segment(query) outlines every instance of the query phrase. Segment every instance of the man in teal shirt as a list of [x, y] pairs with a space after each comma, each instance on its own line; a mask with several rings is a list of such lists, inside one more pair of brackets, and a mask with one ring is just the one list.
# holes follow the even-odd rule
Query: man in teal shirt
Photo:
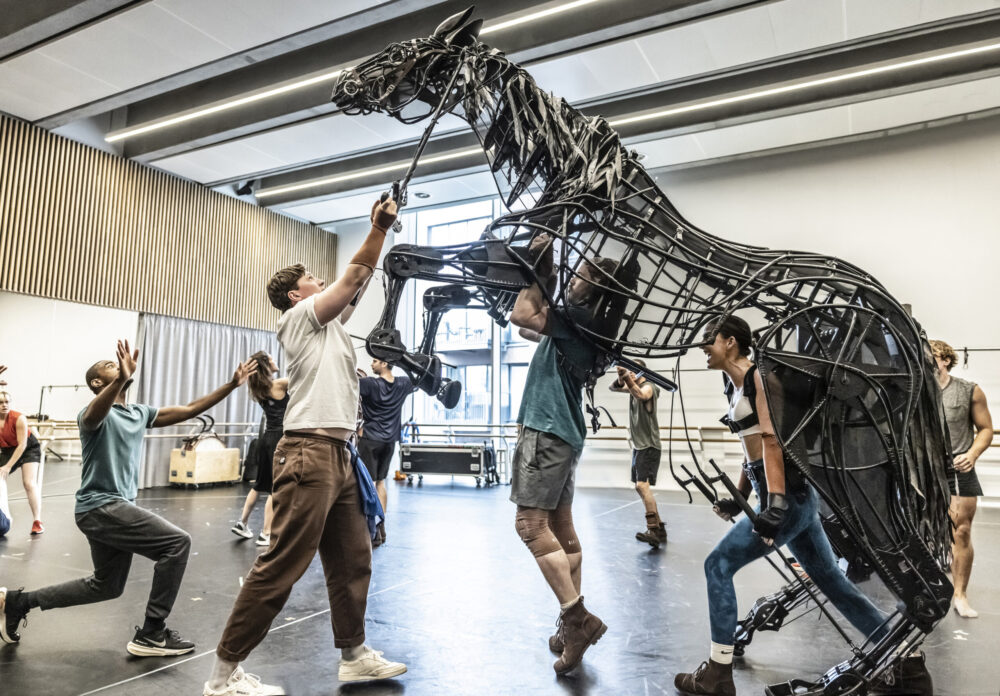
[[[566, 290], [567, 304], [561, 308], [568, 320], [550, 308], [538, 283], [519, 292], [510, 321], [521, 328], [521, 336], [540, 342], [529, 367], [518, 422], [521, 426], [513, 462], [511, 501], [517, 504], [516, 528], [560, 604], [559, 631], [549, 639], [550, 650], [561, 655], [553, 666], [558, 675], [565, 674], [579, 665], [586, 649], [600, 638], [607, 629], [600, 619], [586, 610], [580, 593], [582, 555], [571, 512], [575, 480], [575, 469], [586, 437], [586, 424], [582, 408], [582, 392], [599, 353], [574, 327], [588, 327], [601, 295], [595, 284], [606, 284], [618, 265], [613, 260], [597, 258], [581, 262]], [[540, 282], [551, 283], [554, 278], [552, 240], [544, 233], [533, 240], [529, 251], [537, 258], [536, 272]]]
[[18, 643], [20, 626], [29, 610], [39, 606], [42, 610], [80, 605], [112, 599], [122, 595], [134, 553], [155, 561], [153, 580], [144, 622], [127, 646], [128, 653], [138, 656], [178, 655], [194, 651], [194, 645], [165, 625], [182, 581], [191, 543], [190, 535], [170, 522], [134, 504], [138, 489], [140, 450], [146, 428], [170, 426], [196, 416], [218, 403], [246, 381], [256, 364], [249, 360], [239, 366], [230, 382], [185, 406], [157, 408], [140, 404], [125, 404], [125, 394], [132, 381], [139, 350], [131, 351], [127, 341], [117, 343], [117, 361], [98, 361], [87, 371], [86, 382], [96, 396], [77, 418], [82, 446], [82, 482], [76, 494], [75, 518], [78, 528], [87, 536], [95, 568], [91, 576], [32, 591], [0, 589], [0, 639], [9, 644]]

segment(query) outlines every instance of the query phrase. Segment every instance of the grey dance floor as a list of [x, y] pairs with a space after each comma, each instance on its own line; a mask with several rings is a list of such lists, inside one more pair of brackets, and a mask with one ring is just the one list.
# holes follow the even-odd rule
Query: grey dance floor
[[[245, 664], [247, 669], [297, 696], [343, 694], [423, 696], [433, 694], [674, 694], [673, 673], [696, 667], [707, 655], [709, 636], [702, 561], [726, 527], [701, 501], [691, 507], [680, 494], [658, 494], [671, 539], [668, 547], [656, 552], [632, 538], [644, 519], [636, 496], [628, 489], [581, 489], [574, 508], [584, 551], [584, 593], [588, 607], [608, 623], [609, 633], [587, 653], [583, 666], [566, 678], [555, 678], [546, 644], [558, 610], [532, 559], [515, 534], [507, 487], [479, 489], [466, 480], [427, 476], [422, 487], [391, 483], [387, 545], [376, 550], [367, 619], [368, 644], [410, 667], [400, 679], [373, 684], [339, 685], [322, 570], [316, 559], [273, 624], [272, 632]], [[30, 614], [20, 645], [0, 647], [0, 695], [200, 695], [216, 642], [257, 548], [228, 531], [242, 504], [245, 488], [233, 485], [196, 491], [159, 489], [143, 492], [139, 501], [192, 533], [193, 552], [170, 625], [198, 644], [194, 654], [180, 658], [132, 658], [124, 649], [140, 621], [153, 569], [150, 561], [136, 557], [123, 597], [106, 603]], [[1000, 691], [1000, 665], [994, 646], [1000, 631], [1000, 513], [982, 509], [973, 531], [978, 555], [971, 596], [982, 618], [964, 621], [952, 613], [924, 643], [939, 695], [996, 696]], [[80, 473], [76, 464], [48, 466], [43, 516], [48, 532], [29, 539], [30, 516], [18, 481], [11, 481], [16, 526], [0, 545], [0, 586], [33, 588], [90, 573], [88, 544], [72, 522], [73, 493]], [[739, 694], [763, 694], [763, 685], [798, 677], [813, 677], [847, 656], [847, 648], [815, 611], [774, 633], [759, 634], [735, 670]], [[741, 612], [756, 598], [781, 585], [775, 573], [762, 560], [737, 575]], [[889, 594], [869, 581], [865, 586], [886, 608], [892, 604]], [[263, 511], [260, 503], [250, 522], [256, 531]]]

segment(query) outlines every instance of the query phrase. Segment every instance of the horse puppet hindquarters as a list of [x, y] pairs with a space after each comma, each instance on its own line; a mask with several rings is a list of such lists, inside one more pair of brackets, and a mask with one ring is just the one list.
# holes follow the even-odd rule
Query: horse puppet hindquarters
[[857, 541], [867, 560], [894, 594], [901, 599], [904, 620], [926, 634], [948, 611], [953, 588], [938, 560], [950, 540], [944, 474], [948, 453], [940, 399], [924, 337], [899, 305], [870, 286], [857, 291], [854, 303], [829, 303], [794, 312], [767, 328], [758, 341], [756, 357], [776, 434], [787, 457], [828, 504], [842, 529]]

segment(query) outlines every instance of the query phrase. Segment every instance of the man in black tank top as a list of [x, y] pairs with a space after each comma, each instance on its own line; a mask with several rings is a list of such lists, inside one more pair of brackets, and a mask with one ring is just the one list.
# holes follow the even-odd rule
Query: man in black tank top
[[938, 380], [942, 390], [942, 400], [949, 431], [954, 460], [947, 474], [952, 497], [950, 512], [954, 526], [954, 539], [952, 549], [952, 568], [954, 588], [954, 608], [962, 618], [978, 618], [978, 612], [971, 608], [966, 595], [975, 553], [971, 541], [971, 529], [979, 498], [983, 493], [975, 468], [977, 460], [989, 448], [993, 437], [992, 421], [984, 391], [976, 384], [950, 375], [950, 371], [957, 362], [957, 355], [950, 345], [942, 341], [930, 341], [938, 371]]

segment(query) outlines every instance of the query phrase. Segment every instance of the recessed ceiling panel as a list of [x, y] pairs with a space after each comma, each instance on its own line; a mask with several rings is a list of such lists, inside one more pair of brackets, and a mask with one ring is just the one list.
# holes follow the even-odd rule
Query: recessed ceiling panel
[[146, 83], [159, 77], [194, 67], [231, 52], [227, 46], [201, 31], [198, 27], [171, 14], [154, 3], [145, 3], [86, 29], [69, 35], [37, 50], [48, 56], [74, 66], [81, 71], [101, 78], [122, 90]]
[[271, 0], [155, 0], [155, 4], [179, 18], [195, 25], [203, 32], [228, 46], [231, 51], [243, 50], [266, 43], [287, 35], [297, 33], [310, 28], [384, 3], [377, 0], [295, 0], [291, 2], [278, 2]]
[[152, 166], [204, 183], [234, 178], [241, 178], [242, 173], [264, 171], [284, 166], [286, 162], [256, 148], [244, 141], [233, 141], [218, 146], [157, 161]]
[[[404, 212], [421, 206], [436, 205], [496, 194], [495, 184], [491, 176], [485, 171], [461, 176], [421, 183], [412, 184], [408, 190], [410, 205]], [[282, 212], [316, 223], [320, 223], [355, 218], [366, 215], [370, 211], [372, 202], [377, 198], [380, 192], [373, 189], [364, 192], [302, 205], [283, 208]], [[428, 193], [428, 198], [416, 198], [417, 193]]]
[[[356, 0], [300, 0], [284, 3], [267, 0], [158, 0], [143, 3], [0, 64], [0, 85], [31, 83], [35, 89], [48, 91], [44, 99], [5, 99], [0, 105], [1, 110], [29, 120], [35, 120], [169, 76], [285, 36], [382, 3]], [[38, 59], [42, 56], [61, 63], [61, 73], [53, 84], [50, 80], [52, 69]], [[84, 73], [92, 79], [80, 78], [79, 73]]]
[[[212, 172], [212, 179], [197, 179], [203, 183], [243, 177], [289, 165], [320, 160], [372, 148], [378, 148], [417, 138], [423, 133], [424, 124], [408, 125], [386, 116], [351, 117], [341, 114], [329, 116], [200, 149], [152, 162], [154, 166], [186, 176], [182, 171], [193, 171], [192, 167], [204, 173]], [[464, 122], [453, 115], [440, 119], [435, 133], [443, 133], [465, 128]]]
[[853, 132], [866, 132], [986, 110], [1000, 107], [1000, 76], [981, 80], [961, 83], [855, 104], [850, 107]]
[[716, 69], [717, 63], [709, 50], [702, 32], [696, 22], [673, 29], [638, 38], [636, 42], [656, 73], [659, 81], [667, 82], [692, 75], [708, 72]]
[[712, 19], [698, 24], [701, 29], [709, 51], [719, 66], [729, 66], [759, 61], [777, 55], [777, 51], [769, 13], [766, 6], [741, 10], [721, 15]]
[[67, 64], [35, 51], [0, 64], [0, 110], [27, 120], [35, 120], [60, 109], [68, 94], [83, 102], [99, 98], [113, 88], [109, 83], [75, 69], [72, 64]]
[[815, 0], [783, 0], [785, 1], [767, 5], [767, 11], [773, 32], [776, 52], [780, 54], [789, 54], [807, 50], [817, 46], [834, 44], [845, 40], [844, 7], [842, 0], [828, 0], [820, 3]]

